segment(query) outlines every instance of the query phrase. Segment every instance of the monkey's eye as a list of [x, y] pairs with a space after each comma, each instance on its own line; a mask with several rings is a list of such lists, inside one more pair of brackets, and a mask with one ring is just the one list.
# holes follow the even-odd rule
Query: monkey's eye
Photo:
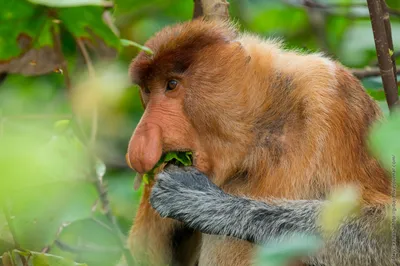
[[178, 83], [178, 81], [176, 80], [169, 80], [167, 84], [166, 90], [169, 91], [169, 90], [173, 90], [177, 87]]
[[150, 92], [149, 88], [145, 87], [144, 87], [143, 91], [147, 94], [150, 94]]

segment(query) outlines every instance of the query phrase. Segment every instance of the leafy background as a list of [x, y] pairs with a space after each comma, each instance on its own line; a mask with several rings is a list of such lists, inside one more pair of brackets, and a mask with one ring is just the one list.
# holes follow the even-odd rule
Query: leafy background
[[[53, 261], [62, 260], [65, 265], [73, 265], [73, 261], [99, 266], [115, 264], [122, 255], [121, 238], [114, 233], [119, 230], [127, 236], [140, 198], [141, 190], [133, 191], [134, 173], [127, 168], [124, 157], [128, 141], [142, 113], [137, 87], [129, 85], [127, 68], [140, 47], [120, 40], [129, 40], [141, 44], [164, 26], [191, 19], [193, 7], [192, 0], [117, 0], [113, 1], [87, 0], [0, 0], [0, 117], [0, 204], [3, 210], [0, 214], [0, 254], [4, 253], [2, 263], [7, 266], [8, 256], [24, 265], [18, 254], [35, 265], [55, 265]], [[368, 10], [363, 1], [343, 0], [331, 0], [317, 1], [328, 8], [304, 8], [302, 1], [288, 0], [230, 0], [230, 16], [238, 22], [242, 30], [254, 32], [266, 37], [284, 38], [287, 47], [308, 51], [324, 51], [350, 68], [376, 67], [376, 56]], [[389, 149], [394, 154], [399, 154], [400, 147], [393, 144], [399, 131], [398, 121], [393, 121], [371, 137], [375, 152], [391, 167], [392, 158], [382, 154]], [[380, 76], [362, 79], [366, 90], [378, 101], [387, 114]], [[387, 0], [393, 11], [391, 21], [395, 49], [400, 46], [400, 1]], [[96, 106], [98, 117], [95, 144], [89, 142], [93, 128], [91, 117]], [[110, 203], [104, 206], [97, 187], [99, 183], [105, 185]], [[14, 248], [30, 250], [25, 252], [7, 252]], [[112, 214], [118, 221], [114, 224], [107, 214]], [[94, 69], [88, 65], [87, 58], [93, 63]], [[42, 255], [53, 254], [67, 259]], [[75, 119], [78, 113], [80, 123]]]

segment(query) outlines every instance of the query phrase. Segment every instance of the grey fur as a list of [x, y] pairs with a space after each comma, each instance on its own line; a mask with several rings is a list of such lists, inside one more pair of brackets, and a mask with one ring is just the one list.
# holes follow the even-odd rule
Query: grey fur
[[[207, 176], [192, 167], [180, 168], [170, 166], [167, 170], [158, 175], [158, 180], [153, 188], [150, 200], [151, 204], [162, 216], [172, 218], [183, 222], [188, 226], [207, 234], [232, 236], [258, 244], [266, 243], [270, 240], [295, 234], [316, 235], [322, 238], [320, 229], [317, 225], [316, 219], [326, 201], [322, 200], [272, 200], [264, 202], [227, 194], [209, 180]], [[348, 217], [343, 223], [337, 235], [325, 240], [325, 244], [318, 253], [303, 261], [310, 265], [338, 265], [343, 266], [352, 265], [373, 266], [400, 265], [400, 227], [397, 223], [396, 229], [397, 257], [392, 259], [392, 250], [390, 224], [387, 220], [384, 208], [364, 207], [361, 215]]]

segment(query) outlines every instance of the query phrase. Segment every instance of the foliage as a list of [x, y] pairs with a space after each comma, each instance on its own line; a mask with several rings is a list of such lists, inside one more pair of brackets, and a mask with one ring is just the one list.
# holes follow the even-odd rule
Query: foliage
[[[116, 0], [112, 2], [103, 0], [4, 0], [0, 12], [0, 206], [0, 252], [4, 265], [10, 265], [10, 259], [20, 266], [23, 258], [33, 265], [57, 265], [53, 260], [60, 260], [60, 265], [82, 265], [73, 261], [99, 266], [115, 264], [125, 249], [119, 245], [123, 239], [115, 232], [119, 230], [126, 235], [132, 222], [142, 191], [132, 191], [133, 175], [124, 162], [124, 156], [129, 138], [142, 113], [137, 87], [128, 85], [127, 69], [130, 59], [141, 50], [152, 52], [142, 45], [152, 34], [166, 25], [190, 19], [192, 14], [193, 0]], [[376, 57], [367, 7], [354, 0], [321, 0], [320, 3], [334, 6], [327, 9], [308, 9], [294, 1], [231, 0], [231, 15], [243, 30], [255, 32], [265, 37], [284, 38], [287, 47], [310, 51], [320, 50], [350, 67], [375, 66]], [[393, 167], [391, 154], [400, 157], [395, 136], [399, 133], [398, 115], [373, 128], [370, 141], [372, 150], [391, 171]], [[300, 238], [273, 243], [261, 251], [258, 262], [282, 265], [292, 257], [311, 252], [320, 244], [311, 235], [303, 246]], [[346, 202], [357, 203], [351, 198], [337, 193], [322, 220], [329, 220], [328, 232], [344, 214], [342, 206]], [[362, 79], [367, 92], [379, 101], [386, 114], [387, 110], [380, 76]], [[400, 16], [392, 15], [391, 20], [395, 48], [400, 45]], [[98, 184], [107, 185], [110, 211], [102, 204]], [[395, 10], [400, 10], [400, 1], [388, 0], [388, 5]], [[107, 218], [109, 213], [117, 218], [116, 225]], [[92, 117], [96, 113], [98, 124]], [[8, 76], [3, 80], [5, 71]]]
[[34, 266], [50, 266], [54, 265], [67, 266], [86, 266], [86, 264], [76, 263], [68, 259], [48, 254], [28, 251], [13, 250], [8, 252], [4, 253], [3, 258], [2, 257], [4, 266], [22, 266], [28, 264]]
[[282, 239], [276, 239], [271, 241], [260, 249], [258, 253], [258, 265], [269, 266], [275, 266], [290, 265], [290, 263], [295, 261], [296, 258], [311, 254], [316, 251], [322, 244], [321, 240], [314, 236], [295, 235], [290, 237], [286, 237]]
[[396, 180], [398, 185], [400, 182], [400, 175], [396, 173], [400, 173], [400, 141], [399, 143], [398, 138], [400, 131], [400, 112], [397, 111], [387, 118], [387, 120], [383, 122], [376, 123], [372, 129], [370, 135], [369, 141], [372, 152], [380, 159], [382, 163]]
[[153, 179], [157, 170], [162, 164], [166, 164], [170, 162], [171, 162], [176, 165], [181, 166], [188, 166], [192, 165], [192, 152], [169, 152], [167, 153], [162, 155], [162, 156], [155, 166], [148, 172], [143, 175], [143, 181], [147, 184], [149, 184], [149, 181]]

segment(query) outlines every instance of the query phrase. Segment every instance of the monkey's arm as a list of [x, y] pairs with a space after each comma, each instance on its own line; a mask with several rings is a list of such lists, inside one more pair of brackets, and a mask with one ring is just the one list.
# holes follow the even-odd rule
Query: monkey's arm
[[[264, 243], [271, 239], [298, 234], [311, 234], [323, 237], [317, 223], [317, 217], [326, 201], [320, 200], [296, 200], [274, 201], [268, 203], [230, 195], [224, 192], [210, 181], [208, 177], [193, 168], [171, 168], [157, 176], [158, 180], [152, 191], [150, 200], [152, 205], [161, 215], [176, 219], [185, 223], [189, 226], [204, 233], [211, 234], [232, 236], [258, 244]], [[338, 234], [326, 240], [324, 247], [314, 256], [308, 259], [307, 262], [316, 265], [400, 265], [399, 255], [392, 261], [392, 248], [390, 230], [390, 223], [384, 221], [385, 215], [383, 208], [365, 207], [360, 216], [348, 218], [341, 227]], [[396, 249], [398, 254], [400, 245], [399, 241], [400, 229], [396, 226], [397, 244]]]

